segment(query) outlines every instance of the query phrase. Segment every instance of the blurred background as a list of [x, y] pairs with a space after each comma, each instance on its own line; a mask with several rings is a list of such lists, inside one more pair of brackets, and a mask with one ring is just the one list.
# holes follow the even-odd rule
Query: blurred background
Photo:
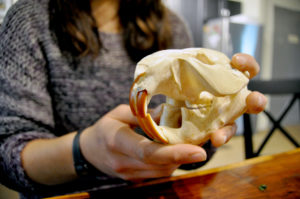
[[[195, 46], [200, 47], [212, 48], [223, 52], [230, 57], [234, 54], [238, 52], [248, 53], [255, 57], [261, 67], [261, 73], [255, 78], [264, 80], [277, 79], [300, 79], [300, 67], [298, 57], [300, 54], [300, 0], [197, 0], [165, 0], [166, 4], [173, 10], [181, 15], [189, 25], [195, 42]], [[287, 96], [271, 96], [269, 107], [272, 113], [279, 113], [283, 104], [290, 98]], [[291, 111], [284, 120], [284, 124], [291, 125], [299, 124], [299, 103]], [[256, 128], [259, 130], [266, 128], [267, 122], [264, 118], [260, 118], [257, 122]]]
[[[223, 52], [230, 57], [234, 54], [238, 52], [248, 53], [255, 57], [261, 67], [261, 73], [253, 80], [262, 80], [266, 81], [279, 80], [300, 80], [300, 65], [298, 59], [300, 55], [300, 0], [187, 0], [164, 0], [165, 4], [172, 10], [177, 13], [184, 19], [191, 30], [194, 40], [194, 46], [199, 47], [212, 48]], [[200, 169], [206, 169], [240, 161], [245, 160], [243, 119], [239, 117], [238, 122], [239, 129], [237, 135], [227, 144], [219, 149], [211, 161]], [[300, 101], [298, 96], [294, 104], [281, 122], [283, 127], [296, 142], [300, 143]], [[270, 129], [273, 125], [266, 116], [262, 113], [257, 116], [251, 116], [251, 124], [253, 131], [253, 143], [254, 149], [258, 149], [258, 146], [267, 135]], [[261, 155], [273, 154], [293, 149], [298, 146], [293, 143], [277, 130], [275, 130], [265, 148], [261, 151]], [[268, 95], [269, 102], [267, 109], [273, 116], [275, 120], [281, 116], [282, 112], [288, 105], [294, 93], [289, 91], [282, 94]], [[7, 10], [17, 0], [0, 0], [0, 24]], [[18, 194], [0, 185], [0, 198], [18, 198]], [[300, 86], [299, 81], [293, 81], [291, 86], [299, 90]], [[186, 171], [177, 171], [175, 175], [186, 173]]]
[[[247, 144], [252, 146], [249, 153], [249, 148], [246, 156], [246, 151], [245, 143], [248, 138], [244, 137], [244, 117], [237, 119], [238, 129], [237, 135], [231, 139], [229, 143], [219, 148], [218, 151], [210, 161], [204, 166], [199, 169], [207, 169], [232, 163], [241, 161], [247, 158], [260, 155], [268, 155], [282, 152], [294, 149], [300, 146], [300, 65], [298, 59], [300, 52], [300, 0], [186, 0], [165, 0], [166, 5], [175, 12], [179, 13], [187, 23], [191, 30], [196, 47], [202, 47], [215, 49], [224, 53], [230, 57], [238, 52], [246, 53], [255, 57], [261, 67], [260, 73], [249, 83], [259, 83], [252, 86], [252, 88], [265, 90], [269, 101], [267, 108], [267, 114], [261, 113], [258, 115], [251, 115], [250, 124], [252, 129], [251, 142]], [[186, 171], [180, 171], [176, 174], [186, 173]], [[267, 117], [268, 114], [272, 117]]]

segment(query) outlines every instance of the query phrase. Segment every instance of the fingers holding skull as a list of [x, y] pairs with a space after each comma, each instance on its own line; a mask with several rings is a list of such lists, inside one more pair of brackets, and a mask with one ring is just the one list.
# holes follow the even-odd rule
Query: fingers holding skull
[[122, 104], [104, 116], [92, 126], [84, 130], [81, 136], [81, 148], [83, 155], [94, 167], [107, 174], [131, 181], [140, 180], [151, 178], [170, 176], [177, 167], [181, 164], [191, 163], [203, 161], [206, 159], [206, 152], [201, 147], [189, 144], [167, 145], [157, 143], [149, 140], [133, 131], [129, 123], [135, 124], [135, 120], [131, 120], [130, 117], [133, 117], [128, 106]]
[[262, 94], [256, 91], [253, 91], [248, 95], [246, 99], [247, 113], [253, 114], [257, 114], [264, 110], [267, 103], [267, 98]]
[[235, 134], [237, 129], [237, 126], [234, 122], [233, 124], [227, 125], [219, 129], [212, 133], [210, 139], [213, 146], [218, 147], [219, 147], [228, 142]]
[[[248, 71], [250, 76], [250, 79], [257, 75], [260, 70], [259, 64], [256, 62], [255, 58], [250, 55], [242, 53], [237, 53], [232, 57], [231, 64], [233, 67], [243, 72]], [[254, 91], [249, 94], [246, 99], [247, 113], [256, 114], [257, 114], [264, 110], [265, 107], [267, 103], [267, 98], [262, 94], [256, 91]]]
[[232, 57], [231, 64], [233, 67], [241, 71], [242, 72], [248, 71], [250, 76], [250, 79], [257, 75], [259, 73], [260, 69], [259, 65], [254, 58], [250, 55], [242, 53], [237, 53], [239, 54], [236, 54]]

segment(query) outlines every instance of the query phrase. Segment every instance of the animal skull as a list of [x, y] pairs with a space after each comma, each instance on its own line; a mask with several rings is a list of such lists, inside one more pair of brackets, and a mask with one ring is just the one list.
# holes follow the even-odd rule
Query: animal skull
[[[201, 48], [190, 48], [181, 50], [165, 50], [154, 53], [142, 59], [137, 65], [135, 73], [135, 80], [131, 88], [130, 95], [130, 106], [133, 113], [136, 116], [141, 127], [149, 137], [159, 142], [171, 144], [183, 143], [202, 144], [208, 140], [212, 132], [227, 124], [233, 123], [235, 119], [244, 113], [246, 109], [246, 98], [250, 92], [247, 88], [249, 74], [247, 72], [243, 73], [231, 67], [230, 60], [227, 56], [217, 51]], [[148, 105], [152, 97], [158, 94], [162, 94], [166, 96], [166, 102], [163, 106], [163, 110], [160, 121], [158, 125], [154, 122], [147, 110]]]

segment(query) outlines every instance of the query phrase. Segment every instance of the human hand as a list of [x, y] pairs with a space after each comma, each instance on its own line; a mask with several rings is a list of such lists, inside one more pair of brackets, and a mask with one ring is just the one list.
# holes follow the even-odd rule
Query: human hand
[[82, 152], [85, 158], [99, 170], [109, 175], [118, 177], [127, 180], [141, 180], [149, 178], [153, 178], [169, 176], [182, 164], [204, 161], [206, 158], [206, 154], [205, 150], [198, 146], [187, 144], [167, 145], [156, 143], [134, 132], [131, 127], [138, 125], [136, 117], [132, 115], [130, 108], [126, 105], [121, 105], [108, 113], [104, 116], [92, 126], [86, 129], [81, 136], [80, 143]]
[[[260, 69], [259, 65], [253, 57], [247, 54], [240, 53], [233, 55], [231, 63], [232, 67], [233, 67], [243, 72], [248, 70], [250, 77], [250, 79], [257, 75]], [[264, 110], [265, 107], [267, 103], [267, 98], [262, 94], [258, 92], [254, 91], [247, 96], [246, 101], [247, 109], [247, 113], [256, 114]], [[229, 141], [235, 133], [237, 128], [235, 123], [231, 125], [228, 125], [218, 130], [212, 134], [211, 139], [212, 144], [216, 147], [217, 147], [221, 146]]]

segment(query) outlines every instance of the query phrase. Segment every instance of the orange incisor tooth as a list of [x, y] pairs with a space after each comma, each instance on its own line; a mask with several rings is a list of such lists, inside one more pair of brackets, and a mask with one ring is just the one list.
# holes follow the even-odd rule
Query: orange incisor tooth
[[129, 103], [131, 110], [134, 116], [135, 115], [136, 117], [136, 103], [135, 99], [136, 97], [134, 92], [133, 91], [134, 85], [139, 81], [141, 77], [145, 75], [145, 73], [141, 73], [140, 75], [136, 77], [130, 89], [129, 99]]
[[139, 122], [140, 126], [148, 136], [152, 139], [154, 139], [154, 138], [150, 130], [144, 125], [143, 118], [142, 118], [139, 116], [137, 116], [138, 124]]
[[154, 137], [152, 133], [149, 129], [145, 124], [144, 120], [147, 114], [145, 109], [147, 104], [147, 92], [146, 90], [142, 90], [137, 93], [137, 97], [136, 104], [137, 102], [136, 108], [137, 108], [136, 112], [136, 116], [141, 127], [150, 138], [154, 139]]
[[146, 110], [147, 106], [146, 102], [147, 104], [147, 90], [141, 90], [143, 91], [139, 91], [137, 95], [137, 115], [143, 118], [146, 117], [147, 112]]
[[160, 133], [156, 127], [157, 126], [153, 120], [152, 119], [150, 114], [147, 114], [146, 107], [147, 109], [147, 91], [145, 90], [143, 90], [138, 92], [137, 101], [137, 116], [140, 117], [141, 117], [140, 120], [142, 124], [141, 127], [144, 126], [144, 130], [151, 138], [161, 142], [164, 143], [168, 143], [168, 140], [161, 136]]
[[129, 102], [130, 108], [134, 116], [135, 115], [136, 117], [136, 109], [134, 97], [135, 97], [134, 94], [135, 93], [131, 90], [133, 89], [131, 89], [129, 97]]
[[135, 114], [141, 127], [149, 137], [157, 141], [159, 141], [166, 144], [168, 143], [168, 140], [161, 135], [157, 128], [156, 124], [152, 119], [150, 114], [147, 114], [147, 94], [148, 96], [147, 90], [142, 90], [137, 92], [136, 101], [134, 99], [134, 95], [132, 91], [131, 90], [130, 99], [130, 105], [132, 110], [134, 110], [134, 114]]
[[161, 134], [157, 128], [157, 125], [156, 124], [152, 119], [150, 114], [147, 114], [146, 118], [144, 120], [144, 125], [148, 128], [155, 140], [159, 141], [165, 144], [168, 144], [168, 140], [164, 137]]

